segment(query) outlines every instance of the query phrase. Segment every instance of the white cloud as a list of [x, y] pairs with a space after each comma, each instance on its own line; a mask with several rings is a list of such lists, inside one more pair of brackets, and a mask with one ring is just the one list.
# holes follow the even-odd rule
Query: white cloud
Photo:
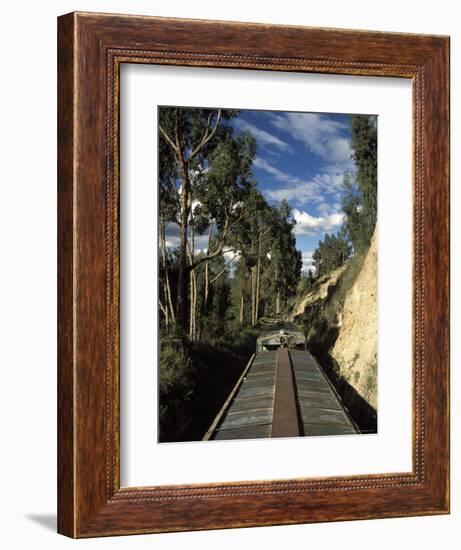
[[[196, 235], [194, 239], [194, 245], [195, 253], [197, 254], [200, 252], [206, 252], [208, 244], [208, 235]], [[180, 242], [179, 235], [169, 232], [167, 228], [166, 243], [166, 247], [171, 250], [179, 247]]]
[[[166, 245], [167, 249], [171, 251], [175, 249], [179, 248], [179, 227], [175, 224], [167, 224]], [[241, 251], [226, 247], [225, 247], [223, 251], [224, 260], [230, 267], [231, 276], [232, 275], [236, 265], [237, 261], [241, 256]], [[195, 235], [194, 242], [194, 252], [196, 256], [199, 254], [206, 254], [208, 250], [208, 234], [203, 235]]]
[[240, 251], [229, 248], [225, 248], [223, 251], [223, 255], [226, 262], [227, 263], [235, 261], [239, 259], [241, 255]]
[[306, 273], [307, 273], [311, 270], [314, 274], [315, 272], [315, 268], [313, 264], [313, 251], [306, 251], [302, 252], [302, 271]]
[[328, 215], [316, 217], [311, 215], [307, 212], [294, 209], [293, 212], [293, 216], [296, 221], [296, 224], [294, 230], [296, 235], [303, 235], [312, 236], [320, 232], [327, 232], [335, 229], [341, 225], [344, 219], [344, 214], [341, 212], [333, 213]]
[[224, 260], [229, 270], [229, 278], [233, 278], [237, 266], [237, 262], [241, 256], [241, 251], [228, 248], [225, 248], [223, 251]]
[[314, 113], [283, 113], [279, 114], [274, 114], [271, 118], [271, 123], [278, 129], [288, 133], [294, 138], [304, 143], [307, 149], [332, 164], [336, 163], [340, 164], [344, 167], [352, 167], [351, 155], [351, 151], [348, 139], [343, 136], [343, 132], [348, 127], [343, 123], [333, 120], [326, 115]]
[[265, 171], [274, 177], [278, 181], [287, 185], [284, 187], [273, 190], [266, 189], [265, 193], [268, 198], [279, 201], [285, 199], [289, 201], [295, 200], [300, 203], [308, 202], [323, 203], [325, 194], [333, 195], [338, 198], [342, 191], [343, 173], [330, 171], [328, 172], [322, 172], [309, 179], [303, 179], [289, 174], [280, 170], [258, 156], [254, 162], [255, 166]]
[[248, 122], [241, 119], [236, 119], [235, 124], [239, 129], [248, 131], [252, 133], [258, 142], [262, 143], [264, 145], [269, 145], [274, 146], [284, 151], [290, 151], [291, 148], [289, 144], [280, 139], [276, 136], [266, 131], [259, 128]]
[[286, 183], [302, 183], [302, 181], [299, 177], [291, 175], [277, 168], [268, 162], [264, 159], [260, 157], [256, 157], [254, 160], [254, 164], [256, 167], [266, 171], [279, 181]]
[[325, 216], [331, 213], [332, 213], [335, 209], [332, 204], [324, 203], [319, 203], [317, 206], [318, 213], [319, 211], [321, 215]]

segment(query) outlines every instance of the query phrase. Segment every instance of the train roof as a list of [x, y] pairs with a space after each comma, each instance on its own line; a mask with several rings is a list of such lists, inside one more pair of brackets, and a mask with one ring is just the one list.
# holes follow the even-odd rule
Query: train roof
[[[284, 350], [265, 351], [255, 354], [246, 367], [240, 379], [205, 436], [205, 440], [220, 440], [283, 437], [294, 435], [304, 436], [356, 434], [358, 430], [343, 405], [340, 399], [313, 356], [307, 351], [282, 349]], [[287, 419], [292, 431], [284, 433], [280, 427], [285, 421], [291, 405], [292, 417]], [[289, 377], [292, 381], [292, 389], [284, 385], [282, 369], [288, 369]]]

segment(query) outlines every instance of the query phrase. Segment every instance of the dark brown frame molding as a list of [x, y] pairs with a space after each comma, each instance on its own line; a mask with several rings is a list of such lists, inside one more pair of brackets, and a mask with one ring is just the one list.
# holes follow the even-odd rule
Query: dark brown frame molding
[[[110, 535], [436, 514], [449, 512], [449, 37], [402, 34], [84, 13], [73, 13], [59, 17], [58, 164], [58, 281], [59, 301], [58, 356], [58, 531], [73, 538]], [[413, 468], [411, 472], [361, 476], [192, 485], [119, 488], [119, 245], [118, 222], [119, 194], [119, 71], [121, 63], [137, 63], [399, 77], [412, 78], [414, 121], [413, 174], [414, 181], [413, 356]]]

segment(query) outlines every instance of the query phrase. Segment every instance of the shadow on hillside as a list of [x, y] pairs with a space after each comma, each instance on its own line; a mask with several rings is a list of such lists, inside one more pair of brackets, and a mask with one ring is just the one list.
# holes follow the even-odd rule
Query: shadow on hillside
[[[323, 346], [319, 346], [314, 342], [309, 346], [311, 352], [316, 358], [341, 398], [342, 402], [348, 410], [353, 419], [362, 433], [377, 433], [377, 411], [357, 392], [355, 388], [351, 385], [339, 374], [340, 370], [339, 366], [335, 359], [327, 352]], [[329, 330], [329, 337], [336, 341], [337, 336], [339, 329], [335, 327]], [[332, 335], [336, 331], [336, 336]]]

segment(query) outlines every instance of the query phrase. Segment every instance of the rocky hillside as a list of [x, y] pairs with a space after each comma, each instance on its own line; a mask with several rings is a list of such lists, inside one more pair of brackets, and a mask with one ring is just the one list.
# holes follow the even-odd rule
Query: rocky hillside
[[357, 279], [347, 295], [340, 316], [340, 328], [338, 337], [331, 352], [332, 356], [339, 366], [340, 374], [373, 408], [377, 409], [377, 263], [377, 239], [375, 233], [369, 250]]
[[317, 282], [313, 290], [294, 303], [291, 315], [292, 320], [303, 314], [307, 307], [311, 306], [319, 300], [325, 300], [328, 296], [332, 288], [333, 290], [344, 272], [346, 266], [342, 266], [329, 274], [320, 278]]
[[308, 348], [315, 355], [341, 395], [343, 401], [362, 430], [370, 432], [376, 431], [377, 388], [377, 238], [375, 231], [370, 247], [365, 255], [354, 257], [343, 267], [318, 280], [310, 292], [295, 301], [292, 305], [291, 319], [302, 325], [307, 338]]

